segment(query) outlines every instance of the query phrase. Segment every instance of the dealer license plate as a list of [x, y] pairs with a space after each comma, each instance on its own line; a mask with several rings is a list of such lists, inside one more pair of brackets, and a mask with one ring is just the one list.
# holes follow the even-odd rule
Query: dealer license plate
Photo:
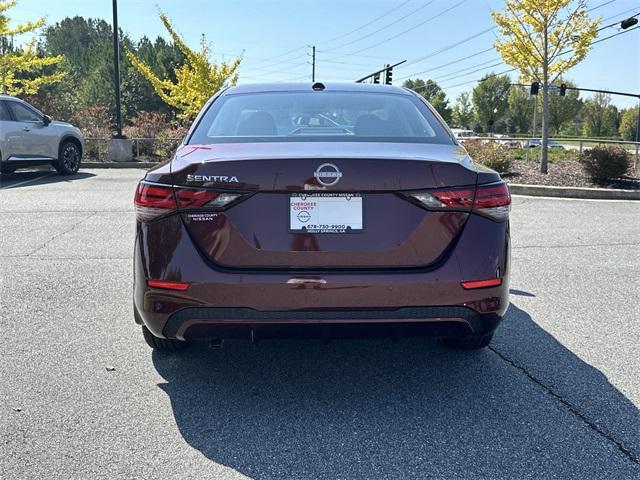
[[289, 231], [300, 233], [359, 233], [363, 231], [363, 198], [361, 194], [345, 193], [316, 193], [312, 194], [291, 194], [289, 202]]

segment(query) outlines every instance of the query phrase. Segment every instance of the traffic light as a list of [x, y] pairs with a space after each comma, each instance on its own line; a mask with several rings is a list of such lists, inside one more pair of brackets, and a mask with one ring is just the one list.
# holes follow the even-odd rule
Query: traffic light
[[373, 76], [373, 83], [375, 84], [379, 84], [380, 82], [380, 74], [377, 74]]
[[531, 84], [530, 90], [530, 94], [533, 95], [538, 95], [540, 85], [539, 82], [536, 81]]
[[566, 94], [567, 87], [565, 83], [563, 83], [560, 85], [560, 89], [559, 92], [560, 96], [565, 96]]
[[392, 83], [392, 75], [393, 67], [392, 67], [389, 65], [387, 65], [386, 69], [385, 84], [387, 85], [391, 85]]

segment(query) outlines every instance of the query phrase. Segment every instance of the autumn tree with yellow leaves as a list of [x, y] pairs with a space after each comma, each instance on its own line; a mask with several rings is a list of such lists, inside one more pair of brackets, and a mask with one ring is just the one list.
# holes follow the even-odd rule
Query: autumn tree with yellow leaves
[[7, 48], [8, 39], [40, 29], [44, 24], [43, 18], [20, 25], [10, 26], [10, 18], [6, 12], [17, 4], [16, 0], [0, 2], [0, 47], [1, 51], [0, 58], [0, 79], [2, 93], [13, 95], [30, 94], [35, 94], [41, 86], [58, 82], [64, 77], [65, 73], [61, 71], [45, 74], [41, 72], [47, 67], [56, 65], [63, 60], [63, 56], [40, 56], [36, 49], [36, 38], [19, 49]]
[[125, 52], [131, 62], [150, 82], [158, 94], [164, 102], [180, 110], [179, 118], [186, 119], [193, 118], [212, 95], [226, 84], [231, 85], [236, 84], [238, 76], [237, 72], [241, 59], [237, 59], [231, 63], [215, 63], [210, 60], [211, 52], [203, 37], [200, 52], [192, 50], [175, 30], [164, 13], [160, 13], [160, 18], [175, 44], [183, 54], [186, 60], [183, 65], [174, 69], [176, 79], [175, 83], [169, 79], [160, 79], [147, 64], [140, 60], [130, 51]]
[[536, 81], [541, 83], [543, 112], [542, 129], [542, 144], [540, 166], [540, 172], [548, 173], [547, 153], [549, 122], [549, 88], [561, 75], [584, 59], [598, 30], [599, 19], [589, 20], [586, 8], [586, 0], [506, 0], [504, 12], [493, 12], [492, 16], [498, 27], [501, 36], [496, 40], [495, 46], [505, 62], [518, 69], [524, 81]]

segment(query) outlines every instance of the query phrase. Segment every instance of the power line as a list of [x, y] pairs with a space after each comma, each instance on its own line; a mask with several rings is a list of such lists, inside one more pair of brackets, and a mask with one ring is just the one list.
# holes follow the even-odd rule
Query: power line
[[341, 49], [348, 46], [370, 37], [398, 23], [414, 14], [432, 4], [436, 0], [432, 0], [411, 11], [407, 14], [392, 22], [386, 25], [363, 36], [344, 44], [333, 48]]
[[[501, 65], [505, 62], [499, 59], [498, 60], [494, 59], [470, 66], [455, 72], [451, 72], [445, 75], [439, 77], [431, 78], [435, 81], [447, 81], [457, 76], [461, 73], [464, 73], [463, 77], [464, 76], [483, 70], [497, 66]], [[484, 66], [489, 63], [492, 63], [492, 65]], [[477, 67], [481, 67], [481, 65], [485, 67], [477, 69]], [[467, 71], [471, 69], [473, 71]]]
[[426, 55], [410, 61], [407, 65], [412, 65], [416, 63], [420, 62], [461, 45], [470, 41], [491, 31], [497, 28], [494, 26], [481, 31], [476, 33], [459, 41], [442, 48], [438, 50], [432, 52]]
[[[431, 53], [408, 62], [407, 66], [409, 66], [422, 61], [449, 50], [489, 32], [495, 29], [495, 26], [472, 35], [460, 41], [450, 45], [442, 49], [432, 52]], [[403, 80], [448, 66], [452, 65], [458, 62], [489, 51], [493, 50], [493, 46], [489, 48], [439, 66], [432, 69], [428, 69], [403, 77], [399, 78], [399, 80]], [[635, 7], [618, 13], [604, 19], [605, 21], [627, 13], [636, 9], [638, 7]], [[586, 11], [591, 11], [609, 4], [616, 0], [611, 0]], [[616, 22], [612, 24], [602, 27], [598, 30], [602, 30], [618, 24], [620, 22]]]
[[591, 8], [586, 10], [586, 12], [590, 12], [610, 4], [616, 1], [617, 0], [610, 0], [603, 3]]
[[468, 0], [462, 0], [450, 7], [449, 7], [435, 15], [434, 15], [419, 23], [398, 33], [379, 42], [354, 52], [340, 54], [333, 58], [340, 58], [344, 56], [354, 55], [358, 55], [362, 52], [369, 50], [399, 37], [445, 14], [461, 5]]
[[493, 46], [484, 50], [478, 51], [480, 52], [475, 52], [469, 55], [446, 63], [435, 67], [408, 75], [404, 77], [401, 77], [397, 80], [403, 80], [415, 76], [423, 74], [427, 72], [431, 72], [457, 63], [464, 60], [486, 53], [490, 51], [494, 51]]
[[[499, 73], [489, 75], [482, 79], [478, 79], [464, 82], [454, 85], [444, 86], [440, 88], [444, 89], [446, 88], [449, 89], [468, 84], [485, 80], [493, 76], [497, 76], [515, 71], [518, 68], [512, 68]], [[635, 30], [640, 29], [640, 26], [636, 26], [636, 27], [616, 33], [601, 39], [591, 42], [590, 46], [597, 44], [615, 37], [625, 33], [628, 33]], [[571, 52], [574, 49], [570, 49], [560, 53], [559, 55], [563, 55]]]
[[357, 28], [346, 33], [330, 39], [319, 42], [316, 42], [316, 44], [323, 44], [330, 43], [334, 41], [348, 36], [363, 29], [394, 12], [395, 11], [401, 8], [412, 0], [406, 0], [399, 5], [393, 8], [385, 13], [365, 24]]

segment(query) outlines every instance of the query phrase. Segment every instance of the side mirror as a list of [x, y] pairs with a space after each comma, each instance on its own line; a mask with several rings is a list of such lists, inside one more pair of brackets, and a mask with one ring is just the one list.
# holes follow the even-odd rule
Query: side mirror
[[50, 116], [46, 115], [44, 115], [42, 119], [43, 124], [45, 127], [49, 125], [52, 121], [52, 119]]

